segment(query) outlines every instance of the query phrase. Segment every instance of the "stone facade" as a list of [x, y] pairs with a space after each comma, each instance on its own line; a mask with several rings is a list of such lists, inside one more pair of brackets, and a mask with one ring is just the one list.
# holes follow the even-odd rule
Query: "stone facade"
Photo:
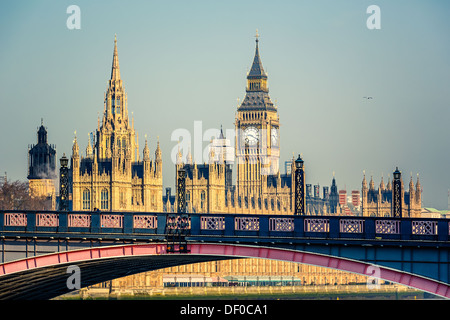
[[[259, 50], [259, 40], [257, 35], [255, 53], [252, 65], [247, 77], [246, 95], [237, 109], [235, 121], [235, 140], [234, 155], [230, 157], [229, 144], [221, 129], [220, 135], [211, 141], [208, 163], [198, 164], [192, 162], [190, 151], [184, 160], [180, 151], [178, 152], [175, 177], [181, 168], [187, 172], [186, 181], [186, 207], [188, 212], [230, 213], [289, 214], [294, 214], [294, 157], [287, 166], [287, 172], [283, 174], [279, 171], [280, 145], [280, 124], [277, 106], [270, 99], [268, 85], [268, 77], [262, 65]], [[338, 212], [336, 199], [337, 194], [328, 193], [328, 187], [325, 187], [322, 199], [317, 195], [306, 198], [307, 214], [333, 214]], [[170, 201], [170, 197], [165, 197], [164, 205], [165, 211], [171, 212], [178, 206]], [[236, 185], [231, 184], [232, 169], [236, 170]], [[335, 178], [333, 182], [335, 187]]]
[[[363, 216], [384, 217], [392, 217], [392, 206], [393, 192], [390, 179], [385, 187], [383, 176], [378, 189], [376, 190], [372, 176], [368, 187], [365, 174], [362, 183], [362, 194], [361, 192], [362, 200], [361, 207]], [[409, 185], [409, 191], [404, 191], [403, 181], [401, 178], [401, 190], [400, 194], [402, 201], [402, 217], [420, 217], [422, 209], [421, 206], [421, 187], [418, 174], [416, 185], [415, 187], [413, 181], [412, 174]]]
[[74, 211], [83, 210], [91, 211], [98, 209], [106, 211], [146, 211], [163, 212], [162, 193], [163, 188], [162, 177], [162, 157], [158, 140], [154, 161], [150, 159], [150, 152], [146, 138], [143, 150], [143, 157], [140, 161], [139, 153], [138, 134], [134, 129], [134, 119], [129, 119], [128, 112], [127, 97], [120, 74], [117, 46], [117, 40], [115, 40], [111, 76], [104, 100], [103, 119], [98, 121], [98, 126], [93, 139], [89, 138], [86, 150], [85, 157], [81, 157], [77, 137], [75, 137], [72, 150], [71, 165], [72, 187], [72, 206]]

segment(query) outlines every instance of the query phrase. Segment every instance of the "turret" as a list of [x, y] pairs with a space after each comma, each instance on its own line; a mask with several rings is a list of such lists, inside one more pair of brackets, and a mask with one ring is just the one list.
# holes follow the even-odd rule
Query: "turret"
[[73, 142], [72, 150], [71, 165], [73, 180], [74, 181], [78, 181], [78, 179], [80, 172], [79, 173], [80, 168], [80, 164], [79, 147], [77, 141], [76, 133], [75, 131], [75, 136]]
[[145, 145], [143, 151], [143, 160], [146, 161], [150, 161], [150, 151], [149, 151], [147, 139], [145, 139]]
[[419, 174], [417, 174], [416, 191], [415, 196], [415, 200], [417, 204], [421, 206], [421, 194], [422, 192], [420, 183], [419, 178]]
[[157, 139], [157, 147], [155, 151], [155, 172], [157, 177], [161, 178], [162, 176], [162, 153], [160, 147], [159, 136]]
[[415, 200], [415, 190], [413, 181], [412, 176], [412, 172], [411, 175], [409, 186], [410, 202], [411, 205], [414, 204]]

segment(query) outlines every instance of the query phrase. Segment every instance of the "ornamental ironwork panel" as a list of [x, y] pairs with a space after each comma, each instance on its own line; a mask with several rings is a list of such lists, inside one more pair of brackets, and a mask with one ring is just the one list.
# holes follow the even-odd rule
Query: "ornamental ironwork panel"
[[59, 224], [59, 218], [58, 214], [44, 213], [38, 213], [40, 214], [36, 214], [36, 226], [41, 227], [57, 227]]
[[133, 218], [133, 228], [149, 229], [153, 229], [157, 228], [157, 216], [151, 215], [134, 215]]
[[23, 213], [5, 213], [4, 216], [4, 225], [7, 226], [27, 226], [27, 214]]
[[362, 220], [348, 219], [341, 219], [340, 222], [340, 232], [343, 233], [363, 233], [364, 231], [364, 221]]
[[329, 232], [329, 219], [322, 219], [308, 218], [304, 220], [304, 231], [307, 232]]
[[259, 231], [259, 218], [255, 217], [235, 217], [235, 230], [242, 231]]
[[438, 225], [436, 221], [412, 221], [412, 234], [423, 235], [437, 235], [437, 225]]
[[225, 228], [225, 218], [223, 217], [214, 217], [202, 216], [201, 219], [201, 230], [224, 230]]
[[175, 215], [171, 214], [167, 216], [166, 223], [166, 228], [170, 230], [186, 230], [191, 229], [191, 222], [190, 218], [186, 215]]
[[294, 219], [292, 218], [270, 218], [269, 221], [269, 230], [272, 231], [279, 231], [290, 232], [294, 231]]
[[91, 220], [91, 216], [88, 214], [69, 214], [68, 217], [68, 227], [90, 227]]
[[376, 220], [375, 224], [376, 232], [376, 233], [383, 234], [400, 234], [400, 221], [392, 220]]
[[123, 217], [122, 215], [118, 215], [102, 214], [101, 217], [101, 227], [104, 228], [123, 228]]

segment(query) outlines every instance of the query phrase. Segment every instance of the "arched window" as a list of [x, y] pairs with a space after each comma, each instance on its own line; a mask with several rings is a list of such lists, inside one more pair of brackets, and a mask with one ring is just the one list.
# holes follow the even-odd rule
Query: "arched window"
[[109, 208], [109, 193], [107, 189], [105, 187], [101, 192], [101, 209], [104, 210], [108, 210]]
[[189, 212], [190, 204], [189, 206], [190, 202], [190, 191], [187, 191], [185, 196], [186, 208], [187, 212]]
[[84, 189], [83, 192], [83, 210], [89, 210], [91, 209], [90, 198], [90, 190], [86, 189]]
[[205, 202], [206, 196], [205, 191], [202, 191], [201, 194], [201, 209], [203, 210], [205, 207]]

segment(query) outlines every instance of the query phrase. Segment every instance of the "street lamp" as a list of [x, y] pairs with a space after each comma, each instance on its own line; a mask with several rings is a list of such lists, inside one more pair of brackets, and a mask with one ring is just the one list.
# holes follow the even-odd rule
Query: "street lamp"
[[295, 206], [294, 215], [305, 215], [305, 193], [304, 166], [304, 162], [300, 154], [295, 162]]
[[186, 177], [186, 171], [183, 167], [178, 170], [177, 185], [177, 213], [186, 213], [186, 196], [185, 187], [186, 181], [185, 183]]
[[402, 191], [401, 173], [398, 169], [398, 166], [393, 173], [394, 180], [393, 178], [392, 199], [392, 214], [394, 218], [402, 218], [402, 194], [401, 189]]
[[60, 160], [60, 191], [59, 210], [64, 211], [68, 211], [69, 207], [68, 205], [69, 187], [69, 175], [68, 162], [68, 158], [67, 158], [64, 153], [62, 157]]

